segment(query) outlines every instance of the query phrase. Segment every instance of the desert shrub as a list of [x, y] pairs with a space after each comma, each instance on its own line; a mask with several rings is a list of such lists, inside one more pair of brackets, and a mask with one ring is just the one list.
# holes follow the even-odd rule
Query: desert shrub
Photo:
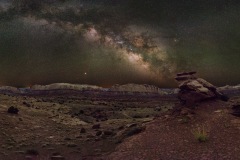
[[208, 134], [205, 127], [204, 126], [204, 125], [200, 126], [199, 126], [192, 130], [192, 132], [196, 140], [198, 140], [200, 142], [206, 142], [208, 139]]

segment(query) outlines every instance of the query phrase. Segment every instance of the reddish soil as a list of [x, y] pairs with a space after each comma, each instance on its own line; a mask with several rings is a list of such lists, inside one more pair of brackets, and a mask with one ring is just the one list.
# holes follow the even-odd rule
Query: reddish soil
[[[240, 117], [235, 117], [230, 114], [232, 102], [213, 101], [200, 104], [195, 110], [195, 114], [191, 115], [189, 121], [184, 121], [184, 115], [176, 116], [167, 116], [161, 117], [152, 122], [147, 125], [146, 131], [139, 134], [126, 140], [116, 148], [115, 152], [112, 153], [103, 159], [116, 160], [187, 160], [189, 159], [194, 160], [233, 160], [240, 159]], [[208, 140], [205, 142], [199, 142], [194, 136], [192, 132], [198, 126], [205, 126], [208, 136]]]
[[[148, 103], [125, 102], [101, 101], [98, 102], [86, 100], [82, 101], [77, 99], [70, 102], [58, 103], [63, 98], [46, 99], [30, 97], [22, 97], [8, 96], [0, 95], [0, 160], [51, 160], [53, 155], [59, 155], [66, 160], [151, 160], [186, 160], [190, 159], [203, 160], [235, 160], [240, 158], [240, 118], [231, 115], [233, 104], [239, 104], [240, 98], [231, 99], [229, 102], [215, 101], [209, 101], [197, 105], [193, 111], [185, 108], [181, 111], [172, 113], [172, 111], [167, 112], [158, 112], [153, 108], [148, 107], [163, 103], [159, 101]], [[79, 105], [80, 109], [84, 109], [84, 113], [87, 115], [90, 108], [94, 111], [93, 108], [100, 107], [104, 110], [114, 109], [115, 114], [111, 115], [106, 114], [109, 119], [105, 121], [95, 121], [82, 124], [81, 117], [71, 115], [71, 106]], [[205, 128], [209, 139], [205, 142], [200, 142], [194, 137], [193, 131], [200, 126]], [[141, 124], [147, 127], [146, 130], [132, 136], [123, 136], [132, 126]], [[20, 110], [18, 115], [7, 113], [8, 106], [17, 106]], [[104, 131], [111, 131], [116, 134], [110, 136], [96, 135], [99, 130]], [[150, 116], [157, 114], [162, 115], [149, 122], [150, 118], [144, 118], [149, 114]], [[101, 128], [97, 130], [91, 128], [93, 124], [101, 123]], [[82, 126], [86, 129], [86, 133], [81, 133]], [[130, 108], [133, 106], [142, 106], [142, 108]], [[24, 105], [25, 100], [30, 106]], [[120, 105], [124, 109], [118, 109]], [[139, 115], [131, 115], [136, 112]], [[174, 103], [170, 101], [167, 103]], [[102, 106], [103, 103], [107, 105]], [[89, 108], [82, 108], [84, 106]], [[124, 129], [119, 130], [120, 127]], [[36, 152], [38, 153], [35, 157]]]

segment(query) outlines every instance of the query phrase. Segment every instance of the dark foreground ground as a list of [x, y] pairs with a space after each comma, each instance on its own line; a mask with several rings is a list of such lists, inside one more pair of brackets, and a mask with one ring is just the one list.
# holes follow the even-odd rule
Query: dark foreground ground
[[[140, 97], [129, 96], [105, 98], [101, 98], [81, 96], [74, 95], [70, 96], [63, 95], [59, 96], [13, 96], [1, 94], [0, 99], [0, 159], [7, 160], [37, 159], [41, 160], [56, 159], [76, 160], [87, 159], [106, 159], [106, 156], [113, 152], [118, 145], [124, 142], [126, 138], [131, 137], [145, 130], [147, 123], [164, 113], [173, 107], [177, 101], [173, 98], [160, 97], [156, 98], [146, 96]], [[10, 106], [16, 107], [20, 110], [18, 114], [11, 114], [6, 112]]]
[[[240, 118], [232, 115], [232, 105], [240, 103], [240, 96], [231, 97], [228, 102], [224, 102], [216, 100], [204, 102], [196, 105], [194, 110], [190, 110], [185, 108], [181, 110], [171, 110], [178, 103], [175, 98], [151, 97], [146, 96], [140, 97], [129, 96], [105, 98], [84, 97], [75, 95], [62, 96], [12, 96], [1, 94], [0, 99], [0, 160], [60, 160], [64, 159], [69, 160], [134, 160], [155, 160], [167, 160], [171, 159], [176, 160], [190, 159], [203, 160], [235, 160], [240, 158]], [[207, 137], [207, 141], [200, 143], [194, 135], [199, 131], [204, 131]], [[19, 109], [19, 114], [11, 114], [6, 111], [11, 105]]]
[[[143, 132], [128, 139], [118, 146], [115, 151], [106, 157], [106, 159], [123, 160], [172, 160], [238, 160], [240, 156], [240, 118], [230, 114], [232, 111], [231, 106], [240, 100], [239, 97], [229, 102], [215, 101], [200, 103], [193, 112], [185, 109], [178, 115], [168, 115], [160, 117], [146, 125], [146, 130]], [[204, 142], [199, 142], [195, 136], [197, 132], [201, 133], [204, 131], [208, 139]]]

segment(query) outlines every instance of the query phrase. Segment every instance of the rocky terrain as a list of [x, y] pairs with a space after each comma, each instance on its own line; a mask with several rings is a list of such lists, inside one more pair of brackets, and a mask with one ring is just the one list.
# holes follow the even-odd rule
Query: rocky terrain
[[179, 84], [179, 88], [178, 97], [182, 103], [183, 104], [186, 106], [190, 107], [194, 105], [196, 104], [194, 103], [205, 101], [203, 100], [215, 99], [217, 98], [223, 100], [223, 101], [227, 101], [228, 99], [229, 98], [218, 90], [217, 91], [217, 87], [212, 84], [201, 78], [196, 77], [196, 72], [183, 72], [185, 73], [181, 73], [177, 74], [177, 77], [175, 78]]
[[[232, 104], [239, 103], [239, 98], [236, 97], [228, 102], [217, 100], [203, 102], [197, 106], [194, 111], [190, 111], [186, 108], [174, 116], [172, 114], [168, 114], [157, 119], [149, 123], [146, 127], [145, 131], [137, 135], [130, 138], [119, 145], [114, 152], [104, 157], [104, 159], [125, 160], [139, 159], [160, 160], [174, 160], [172, 159], [184, 160], [188, 159], [195, 160], [235, 160], [239, 159], [240, 153], [240, 139], [239, 135], [240, 131], [240, 118], [230, 114], [232, 111]], [[206, 141], [199, 141], [199, 135], [206, 136]]]
[[0, 159], [12, 160], [13, 159], [80, 159], [95, 159], [109, 153], [114, 150], [115, 146], [121, 143], [128, 137], [130, 137], [145, 130], [146, 123], [150, 122], [161, 114], [172, 108], [177, 101], [175, 97], [165, 95], [167, 90], [162, 92], [156, 87], [145, 85], [138, 85], [133, 89], [134, 85], [131, 83], [129, 90], [123, 90], [121, 86], [108, 89], [94, 86], [84, 85], [58, 84], [51, 84], [53, 85], [41, 86], [37, 85], [27, 88], [1, 87], [0, 103], [1, 125], [1, 138]]
[[0, 87], [0, 92], [3, 93], [7, 93], [17, 95], [31, 95], [48, 94], [46, 93], [53, 94], [66, 94], [83, 93], [88, 93], [88, 92], [92, 94], [94, 91], [95, 95], [103, 96], [106, 95], [112, 96], [114, 95], [118, 96], [131, 95], [137, 96], [135, 95], [143, 95], [160, 96], [158, 95], [165, 96], [169, 96], [173, 95], [177, 93], [177, 89], [162, 89], [152, 85], [142, 84], [143, 85], [137, 84], [136, 84], [115, 85], [109, 88], [103, 88], [98, 86], [88, 85], [71, 84], [65, 83], [54, 83], [56, 84], [44, 85], [33, 85], [32, 87], [22, 88], [17, 88], [9, 86], [4, 86]]
[[[188, 159], [192, 156], [196, 159], [203, 157], [206, 159], [236, 159], [239, 155], [238, 145], [239, 139], [239, 124], [240, 109], [239, 105], [240, 100], [237, 94], [238, 87], [222, 87], [218, 89], [227, 93], [232, 93], [228, 102], [217, 100], [212, 100], [194, 104], [194, 110], [184, 107], [176, 108], [180, 103], [177, 97], [178, 89], [160, 89], [154, 86], [129, 84], [125, 85], [116, 85], [110, 88], [103, 88], [95, 86], [66, 84], [59, 83], [45, 86], [37, 85], [27, 88], [1, 87], [0, 102], [0, 112], [1, 116], [0, 125], [0, 159], [8, 160], [43, 159], [57, 160], [102, 159], [160, 159]], [[208, 141], [204, 143], [199, 143], [192, 132], [198, 126], [206, 125]]]

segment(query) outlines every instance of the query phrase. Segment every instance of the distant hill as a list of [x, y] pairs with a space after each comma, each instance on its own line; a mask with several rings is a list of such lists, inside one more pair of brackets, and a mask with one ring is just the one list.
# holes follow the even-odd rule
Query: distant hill
[[[133, 84], [133, 83], [121, 85], [113, 85], [113, 86], [109, 88], [105, 88], [93, 85], [81, 84], [58, 83], [53, 83], [55, 84], [43, 85], [33, 85], [32, 87], [24, 88], [19, 88], [8, 86], [1, 86], [0, 89], [0, 93], [7, 94], [39, 94], [39, 93], [43, 94], [48, 93], [52, 94], [56, 93], [67, 94], [85, 92], [89, 92], [90, 95], [92, 92], [100, 94], [107, 95], [111, 93], [114, 93], [118, 95], [171, 95], [175, 95], [179, 92], [177, 88], [160, 88], [156, 86], [152, 85], [144, 84]], [[218, 90], [223, 93], [230, 96], [239, 95], [240, 93], [240, 85], [235, 85], [237, 86], [228, 86], [218, 87]]]

